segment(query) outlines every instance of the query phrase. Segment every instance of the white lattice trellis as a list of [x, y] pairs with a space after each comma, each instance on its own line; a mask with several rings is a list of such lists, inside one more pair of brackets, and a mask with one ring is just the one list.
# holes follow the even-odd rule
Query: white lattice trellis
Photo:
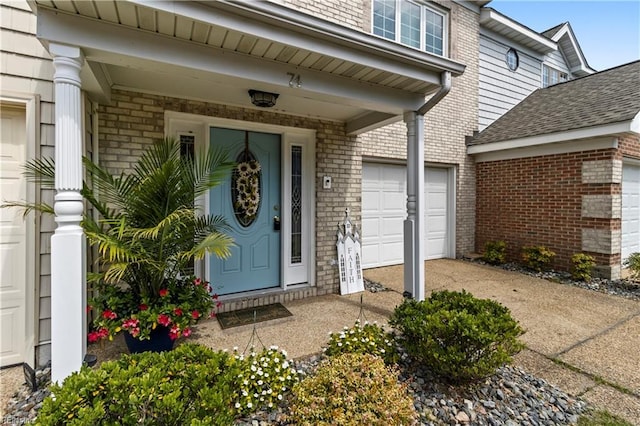
[[343, 224], [338, 224], [337, 241], [338, 262], [340, 283], [340, 290], [342, 295], [355, 293], [364, 291], [364, 285], [362, 273], [360, 236], [354, 224], [353, 226], [349, 214], [349, 209], [345, 209], [345, 218]]

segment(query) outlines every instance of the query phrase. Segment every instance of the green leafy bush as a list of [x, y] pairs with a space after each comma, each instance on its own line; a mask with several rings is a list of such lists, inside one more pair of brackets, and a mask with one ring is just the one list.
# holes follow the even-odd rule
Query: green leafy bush
[[630, 255], [624, 262], [624, 266], [631, 271], [631, 277], [635, 279], [640, 279], [640, 252], [635, 252]]
[[594, 257], [583, 253], [577, 253], [572, 256], [571, 260], [573, 265], [571, 273], [572, 274], [572, 278], [576, 280], [587, 281], [591, 281], [593, 269], [596, 265]]
[[345, 327], [340, 333], [331, 333], [328, 346], [325, 350], [325, 354], [329, 356], [333, 356], [345, 353], [353, 353], [370, 354], [378, 356], [384, 360], [386, 364], [393, 364], [397, 362], [399, 357], [394, 336], [390, 333], [386, 332], [382, 326], [365, 322], [363, 325], [358, 319], [352, 328]]
[[271, 408], [282, 400], [287, 392], [299, 381], [299, 374], [292, 366], [284, 350], [279, 350], [276, 345], [257, 353], [252, 349], [249, 355], [245, 356], [234, 350], [234, 359], [240, 371], [237, 376], [238, 382], [234, 407], [240, 412], [244, 414], [253, 412], [261, 408]]
[[414, 425], [417, 417], [412, 398], [408, 393], [406, 385], [399, 383], [396, 370], [386, 367], [381, 358], [368, 354], [345, 353], [325, 360], [318, 368], [315, 375], [309, 377], [294, 386], [290, 406], [291, 412], [288, 419], [290, 424], [319, 426], [326, 425]]
[[511, 315], [507, 308], [492, 300], [478, 299], [466, 291], [460, 292], [441, 291], [432, 293], [429, 299], [420, 302], [408, 299], [395, 309], [389, 322], [401, 332], [401, 343], [412, 357], [425, 364], [437, 375], [444, 379], [455, 383], [475, 380], [492, 374], [496, 368], [511, 361], [511, 357], [524, 347], [517, 339], [524, 332]]
[[499, 265], [505, 263], [506, 259], [506, 243], [503, 241], [489, 241], [485, 243], [485, 250], [483, 256], [483, 260], [490, 264]]
[[555, 256], [555, 253], [543, 246], [533, 246], [529, 247], [522, 247], [522, 258], [526, 266], [531, 269], [540, 272], [548, 268], [548, 267]]
[[217, 352], [195, 344], [183, 344], [171, 352], [124, 355], [118, 360], [106, 362], [96, 369], [85, 367], [65, 379], [62, 385], [52, 385], [52, 396], [46, 399], [37, 418], [37, 425], [128, 425], [147, 424], [180, 425], [191, 424], [228, 425], [233, 422], [235, 415], [233, 406], [238, 370], [234, 367], [230, 354]]

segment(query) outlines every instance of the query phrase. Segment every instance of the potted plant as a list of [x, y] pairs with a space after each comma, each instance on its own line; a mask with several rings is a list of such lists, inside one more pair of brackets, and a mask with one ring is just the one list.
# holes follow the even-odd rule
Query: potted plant
[[[95, 318], [88, 340], [112, 339], [115, 334], [124, 331], [128, 345], [158, 337], [172, 346], [174, 339], [191, 335], [191, 326], [201, 319], [209, 316], [219, 303], [209, 283], [193, 277], [193, 263], [209, 252], [221, 258], [229, 256], [233, 239], [225, 233], [229, 228], [223, 217], [201, 214], [194, 200], [222, 182], [233, 166], [222, 152], [214, 149], [199, 153], [196, 157], [181, 155], [180, 144], [171, 138], [156, 143], [145, 152], [131, 171], [114, 176], [105, 168], [85, 158], [84, 162], [90, 181], [84, 183], [80, 194], [100, 214], [98, 220], [87, 214], [81, 223], [90, 243], [97, 247], [100, 271], [89, 275], [89, 282], [95, 294], [88, 308]], [[27, 164], [27, 175], [45, 187], [54, 188], [54, 166], [52, 160], [36, 160]], [[52, 212], [52, 207], [45, 204], [33, 205], [22, 203], [23, 208]], [[132, 351], [140, 350], [129, 345]]]

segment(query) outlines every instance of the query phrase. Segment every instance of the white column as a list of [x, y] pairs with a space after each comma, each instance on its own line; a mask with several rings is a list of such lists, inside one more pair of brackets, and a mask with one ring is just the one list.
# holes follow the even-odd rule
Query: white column
[[82, 111], [80, 71], [84, 58], [79, 48], [70, 46], [51, 44], [48, 51], [53, 55], [55, 94], [55, 180], [56, 193], [54, 205], [55, 219], [58, 225], [51, 239], [51, 336], [52, 382], [61, 382], [73, 372], [80, 370], [86, 351], [86, 246], [85, 237], [80, 224], [84, 210], [80, 192], [83, 174], [82, 165], [83, 146], [82, 139]]
[[412, 297], [417, 300], [424, 300], [425, 296], [424, 271], [424, 238], [425, 234], [424, 221], [425, 212], [424, 195], [424, 116], [413, 112], [407, 112], [404, 116], [404, 120], [407, 127], [407, 218], [404, 223], [404, 288], [405, 296]]

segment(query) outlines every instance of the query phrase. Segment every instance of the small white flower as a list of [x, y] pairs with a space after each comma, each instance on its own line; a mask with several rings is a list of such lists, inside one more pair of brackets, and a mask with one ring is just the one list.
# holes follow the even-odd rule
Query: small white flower
[[261, 393], [261, 395], [266, 395], [267, 394], [266, 390], [263, 390]]
[[282, 400], [283, 398], [284, 397], [280, 394], [277, 396], [278, 400]]
[[235, 403], [235, 408], [239, 409], [241, 406], [242, 405], [238, 402]]
[[242, 391], [242, 395], [246, 397], [247, 395], [248, 397], [248, 392], [244, 390]]
[[247, 408], [252, 408], [253, 404], [250, 402], [247, 403]]
[[273, 403], [271, 402], [269, 402], [268, 405], [269, 408], [272, 408], [273, 407]]
[[289, 362], [285, 360], [282, 364], [282, 367], [285, 369], [289, 367]]
[[246, 380], [244, 380], [243, 383], [243, 385], [248, 386], [249, 382]]
[[261, 386], [263, 383], [263, 381], [262, 380], [258, 380], [257, 384]]

